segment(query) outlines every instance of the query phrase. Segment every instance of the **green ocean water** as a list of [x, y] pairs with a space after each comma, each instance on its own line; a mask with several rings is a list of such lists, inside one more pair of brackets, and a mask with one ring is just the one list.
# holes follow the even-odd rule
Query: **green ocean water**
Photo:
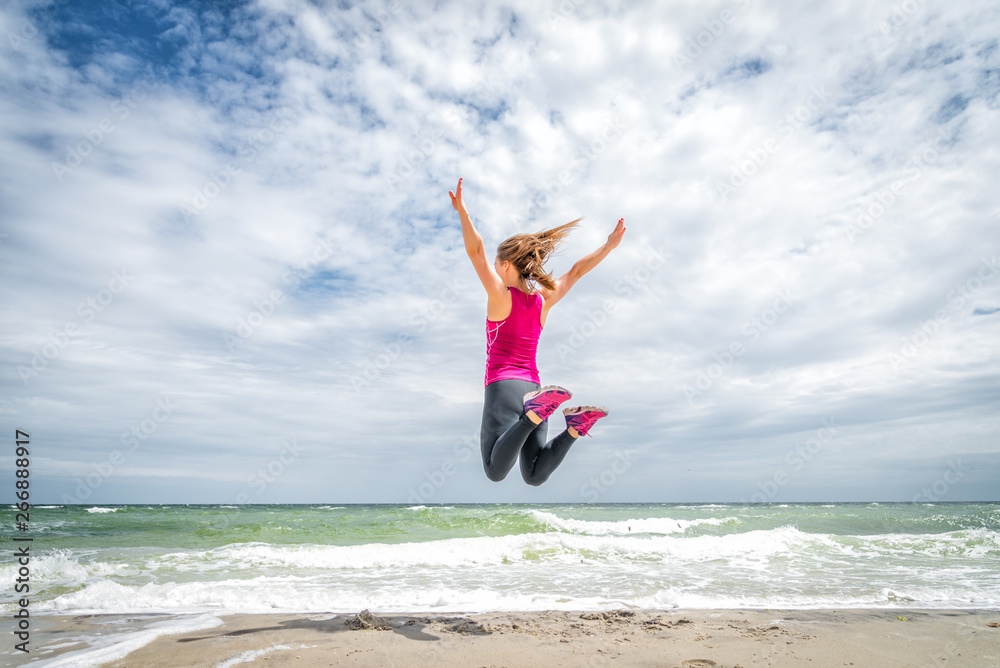
[[[885, 607], [1000, 608], [1000, 503], [904, 504], [671, 504], [296, 505], [44, 506], [31, 510], [30, 535], [33, 610], [52, 613], [330, 611], [446, 611], [706, 607]], [[5, 550], [0, 565], [7, 582], [16, 576], [12, 550]], [[12, 610], [16, 594], [10, 586], [0, 596], [6, 610]]]

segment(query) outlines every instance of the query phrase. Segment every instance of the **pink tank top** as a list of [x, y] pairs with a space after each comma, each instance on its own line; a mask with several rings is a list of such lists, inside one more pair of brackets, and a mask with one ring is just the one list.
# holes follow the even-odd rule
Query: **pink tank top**
[[486, 321], [487, 341], [487, 359], [485, 381], [486, 386], [498, 380], [516, 379], [529, 381], [540, 384], [536, 361], [537, 346], [542, 327], [540, 321], [543, 299], [539, 293], [529, 295], [516, 288], [508, 286], [512, 302], [511, 311], [507, 318], [501, 321]]

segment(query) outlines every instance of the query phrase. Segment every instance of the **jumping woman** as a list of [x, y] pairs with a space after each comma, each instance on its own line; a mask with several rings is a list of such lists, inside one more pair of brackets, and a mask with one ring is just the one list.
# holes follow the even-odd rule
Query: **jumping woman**
[[603, 246], [574, 264], [570, 270], [557, 280], [543, 270], [547, 258], [574, 228], [580, 219], [539, 233], [515, 235], [500, 244], [493, 262], [489, 261], [482, 238], [474, 227], [464, 203], [461, 177], [455, 192], [449, 192], [453, 206], [460, 216], [465, 247], [475, 270], [487, 293], [487, 358], [485, 380], [485, 400], [481, 431], [481, 449], [486, 476], [493, 481], [503, 481], [519, 456], [522, 478], [530, 485], [542, 485], [559, 465], [576, 439], [587, 434], [595, 422], [608, 414], [606, 408], [583, 406], [563, 410], [568, 428], [546, 443], [548, 416], [573, 395], [564, 388], [552, 385], [541, 388], [536, 362], [538, 340], [550, 309], [567, 294], [580, 278], [600, 263], [620, 242], [626, 229], [621, 218]]

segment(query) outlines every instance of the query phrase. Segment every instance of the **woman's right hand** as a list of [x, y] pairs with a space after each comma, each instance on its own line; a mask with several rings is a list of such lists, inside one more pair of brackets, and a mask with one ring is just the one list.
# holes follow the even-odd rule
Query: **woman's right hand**
[[462, 190], [462, 178], [460, 178], [455, 192], [449, 191], [449, 195], [451, 198], [452, 204], [456, 211], [460, 213], [466, 210], [463, 199]]

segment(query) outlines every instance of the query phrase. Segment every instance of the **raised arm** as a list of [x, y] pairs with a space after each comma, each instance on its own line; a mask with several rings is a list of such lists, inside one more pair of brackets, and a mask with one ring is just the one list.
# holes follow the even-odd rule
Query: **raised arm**
[[608, 238], [605, 244], [592, 253], [582, 258], [573, 265], [571, 269], [556, 281], [556, 290], [543, 290], [542, 294], [545, 301], [545, 311], [565, 296], [580, 278], [595, 267], [615, 248], [619, 245], [626, 229], [624, 225], [624, 219], [620, 218], [615, 228]]
[[487, 256], [482, 238], [474, 226], [464, 203], [462, 191], [462, 179], [460, 178], [455, 192], [449, 191], [453, 207], [460, 215], [463, 238], [468, 256], [488, 295], [495, 298], [501, 298], [507, 294], [506, 287]]

